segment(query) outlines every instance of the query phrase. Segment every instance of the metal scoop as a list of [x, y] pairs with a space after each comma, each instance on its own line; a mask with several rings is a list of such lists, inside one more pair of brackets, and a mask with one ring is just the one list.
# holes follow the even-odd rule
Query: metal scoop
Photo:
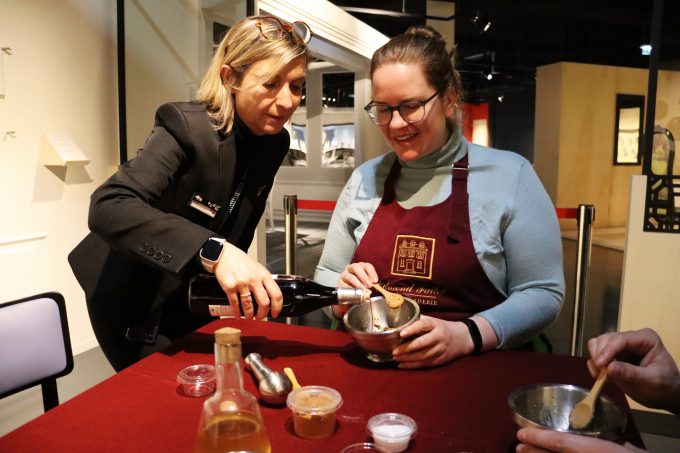
[[273, 405], [280, 405], [285, 403], [288, 394], [293, 389], [293, 385], [286, 375], [277, 371], [273, 371], [262, 362], [262, 357], [256, 353], [249, 353], [244, 360], [246, 364], [253, 372], [259, 383], [259, 390], [262, 400]]

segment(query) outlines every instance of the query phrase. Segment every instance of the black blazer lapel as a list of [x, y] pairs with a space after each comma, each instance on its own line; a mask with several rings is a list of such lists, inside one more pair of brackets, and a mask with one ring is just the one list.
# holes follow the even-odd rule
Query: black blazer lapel
[[219, 186], [217, 189], [221, 206], [220, 210], [211, 223], [209, 228], [214, 231], [217, 231], [219, 227], [223, 224], [229, 209], [229, 202], [238, 184], [234, 179], [234, 175], [236, 163], [235, 139], [232, 133], [226, 139], [220, 142], [219, 147]]

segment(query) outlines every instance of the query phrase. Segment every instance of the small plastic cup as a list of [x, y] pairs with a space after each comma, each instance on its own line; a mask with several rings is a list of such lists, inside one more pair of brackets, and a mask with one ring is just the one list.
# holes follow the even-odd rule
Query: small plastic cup
[[335, 430], [336, 418], [336, 412], [343, 402], [342, 398], [339, 392], [329, 387], [321, 386], [303, 386], [289, 393], [287, 399], [287, 406], [292, 410], [294, 430], [297, 436], [306, 439], [322, 439], [331, 436]]
[[410, 441], [415, 435], [417, 431], [417, 426], [415, 421], [411, 418], [405, 415], [397, 413], [381, 413], [370, 418], [367, 424], [367, 431], [372, 436], [376, 446], [383, 449], [389, 453], [397, 453], [405, 451], [408, 447]]
[[377, 447], [374, 443], [364, 442], [362, 443], [357, 443], [349, 445], [343, 449], [340, 453], [354, 453], [367, 452], [367, 451], [387, 453], [384, 449]]
[[213, 365], [205, 364], [195, 364], [187, 367], [179, 371], [177, 375], [177, 381], [180, 385], [185, 395], [195, 397], [205, 396], [214, 392], [216, 383], [215, 378], [215, 369]]

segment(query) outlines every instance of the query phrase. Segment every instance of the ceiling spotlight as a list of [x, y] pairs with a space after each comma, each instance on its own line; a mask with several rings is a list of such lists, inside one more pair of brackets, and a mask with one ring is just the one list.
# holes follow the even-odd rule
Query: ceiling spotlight
[[640, 45], [641, 55], [646, 56], [652, 55], [651, 54], [652, 48], [651, 44], [642, 44], [644, 45]]
[[488, 18], [486, 12], [478, 10], [470, 20], [471, 23], [477, 27], [479, 33], [487, 32], [491, 25], [491, 21]]
[[502, 94], [498, 96], [497, 99], [500, 103], [502, 103], [504, 99], [504, 95]]
[[498, 74], [495, 70], [494, 66], [493, 65], [489, 68], [488, 72], [484, 72], [483, 74], [486, 79], [490, 81], [491, 80], [493, 79], [496, 74]]

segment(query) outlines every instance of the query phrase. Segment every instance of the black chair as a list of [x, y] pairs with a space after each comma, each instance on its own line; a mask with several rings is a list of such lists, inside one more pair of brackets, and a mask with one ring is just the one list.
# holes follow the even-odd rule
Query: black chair
[[50, 292], [0, 304], [0, 399], [38, 385], [42, 387], [43, 404], [45, 412], [59, 405], [56, 379], [70, 373], [74, 367], [64, 298], [60, 293]]

